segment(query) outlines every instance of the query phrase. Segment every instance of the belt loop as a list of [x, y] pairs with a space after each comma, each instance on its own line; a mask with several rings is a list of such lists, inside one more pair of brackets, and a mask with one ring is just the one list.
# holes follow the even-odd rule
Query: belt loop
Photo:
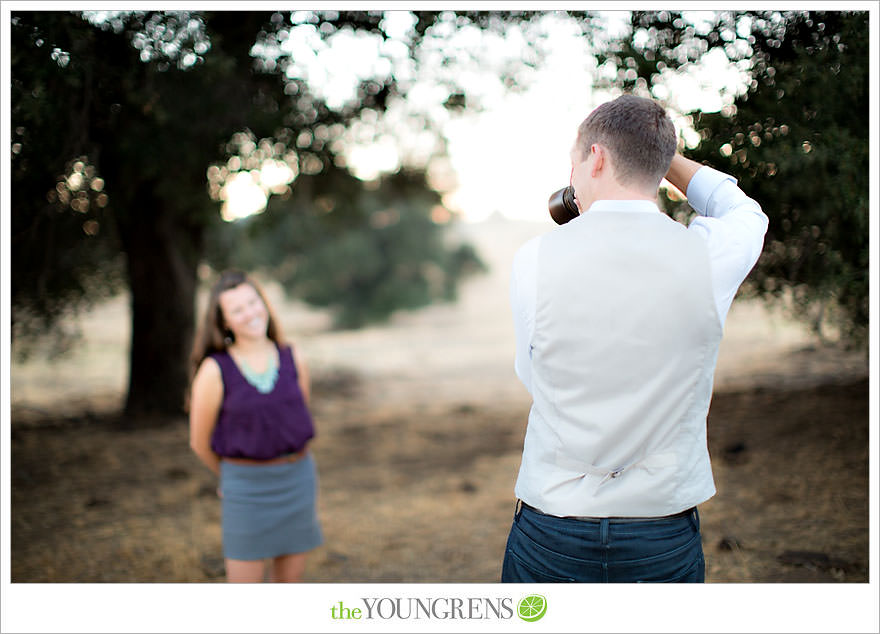
[[603, 545], [607, 545], [608, 543], [609, 528], [610, 520], [607, 518], [600, 518], [600, 543]]
[[696, 506], [690, 509], [687, 515], [687, 517], [694, 531], [698, 533], [700, 532], [700, 524]]

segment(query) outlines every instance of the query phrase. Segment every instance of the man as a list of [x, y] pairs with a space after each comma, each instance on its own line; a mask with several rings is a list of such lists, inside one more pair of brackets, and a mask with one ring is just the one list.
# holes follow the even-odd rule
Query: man
[[[594, 110], [580, 126], [571, 155], [571, 182], [580, 216], [522, 246], [514, 259], [511, 296], [517, 344], [515, 370], [533, 398], [515, 492], [519, 501], [507, 545], [502, 574], [503, 582], [703, 582], [705, 569], [696, 507], [715, 493], [707, 445], [706, 424], [717, 354], [725, 318], [736, 291], [759, 257], [768, 221], [758, 204], [746, 196], [731, 177], [675, 154], [677, 133], [663, 108], [651, 100], [625, 95]], [[686, 228], [661, 212], [655, 203], [663, 177], [688, 196], [689, 203], [700, 215]]]

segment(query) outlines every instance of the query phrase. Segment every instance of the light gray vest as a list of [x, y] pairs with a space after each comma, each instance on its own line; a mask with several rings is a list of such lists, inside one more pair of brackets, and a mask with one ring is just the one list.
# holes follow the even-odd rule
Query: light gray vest
[[593, 210], [541, 237], [538, 257], [536, 318], [532, 346], [532, 405], [516, 491], [517, 497], [548, 514], [563, 516], [640, 517], [673, 514], [709, 499], [715, 492], [707, 447], [706, 420], [722, 329], [713, 296], [707, 248], [702, 238], [660, 212]]

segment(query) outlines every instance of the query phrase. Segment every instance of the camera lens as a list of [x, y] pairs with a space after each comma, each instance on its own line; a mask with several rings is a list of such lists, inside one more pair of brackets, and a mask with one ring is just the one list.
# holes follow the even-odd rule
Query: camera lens
[[573, 187], [568, 186], [553, 193], [550, 197], [548, 203], [549, 211], [552, 219], [558, 224], [564, 224], [579, 216], [579, 212], [574, 197], [574, 192]]

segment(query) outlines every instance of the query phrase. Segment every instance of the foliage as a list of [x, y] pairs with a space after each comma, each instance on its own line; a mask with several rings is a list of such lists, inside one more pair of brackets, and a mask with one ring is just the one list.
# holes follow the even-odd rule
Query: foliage
[[[26, 340], [55, 331], [64, 342], [64, 332], [52, 328], [66, 310], [80, 308], [119, 290], [122, 284], [124, 262], [118, 256], [120, 247], [113, 228], [114, 217], [108, 208], [104, 182], [87, 156], [81, 126], [82, 118], [88, 116], [88, 97], [83, 95], [81, 76], [64, 70], [70, 63], [70, 54], [57, 45], [65, 45], [74, 55], [92, 43], [71, 38], [62, 19], [48, 18], [42, 28], [26, 27], [14, 16], [11, 32], [12, 84], [11, 238], [14, 272], [11, 277], [12, 321], [16, 338]], [[34, 51], [39, 52], [39, 60], [33, 60]]]
[[334, 309], [336, 326], [346, 329], [386, 319], [396, 310], [422, 307], [436, 299], [451, 300], [456, 297], [456, 283], [463, 275], [481, 270], [485, 267], [469, 244], [452, 244], [441, 226], [454, 219], [441, 204], [440, 195], [429, 188], [421, 171], [405, 170], [383, 177], [364, 190], [364, 184], [343, 170], [329, 168], [319, 177], [301, 176], [290, 198], [273, 198], [265, 218], [246, 218], [222, 227], [208, 238], [208, 261], [216, 268], [262, 269], [282, 284], [289, 294], [314, 305]]
[[[217, 205], [224, 178], [237, 170], [221, 167], [238, 160], [238, 171], [258, 169], [229, 149], [242, 133], [264, 141], [298, 173], [298, 214], [291, 214], [276, 202], [252, 224], [300, 223], [293, 228], [313, 235], [308, 262], [299, 262], [287, 285], [317, 303], [342, 302], [341, 322], [350, 324], [387, 313], [394, 306], [413, 306], [432, 296], [450, 297], [461, 272], [461, 250], [442, 241], [443, 225], [424, 222], [435, 202], [429, 193], [413, 191], [426, 180], [410, 178], [406, 200], [366, 192], [364, 184], [346, 175], [344, 152], [355, 124], [380, 121], [383, 114], [406, 103], [407, 92], [424, 80], [443, 93], [446, 111], [474, 106], [473, 84], [462, 86], [463, 68], [474, 67], [467, 50], [446, 45], [459, 34], [492, 33], [501, 43], [509, 30], [541, 14], [530, 12], [415, 12], [406, 32], [396, 34], [384, 11], [209, 12], [103, 11], [88, 12], [15, 11], [11, 18], [12, 222], [12, 322], [17, 344], [58, 324], [64, 312], [127, 287], [133, 312], [127, 413], [177, 413], [186, 384], [186, 359], [193, 333], [196, 273], [208, 240], [221, 226]], [[349, 98], [334, 101], [315, 86], [304, 63], [339, 38], [370, 39], [379, 61], [358, 73], [356, 89]], [[354, 221], [339, 230], [340, 213], [321, 214], [305, 195], [304, 182], [331, 182], [342, 177], [351, 201], [366, 196]], [[509, 89], [521, 85], [522, 70], [540, 62], [535, 38], [520, 35], [522, 46], [490, 68], [483, 82]], [[407, 130], [437, 133], [437, 121], [422, 113], [407, 113]], [[366, 221], [393, 206], [401, 220], [382, 228]], [[376, 269], [377, 253], [387, 252], [393, 242], [395, 254], [385, 270]], [[334, 271], [334, 284], [312, 284], [304, 277]], [[349, 306], [353, 298], [372, 298], [362, 310]], [[206, 182], [212, 166], [220, 180]], [[338, 267], [345, 263], [357, 268], [344, 274]], [[306, 46], [294, 55], [288, 43]], [[343, 247], [349, 256], [333, 255]], [[387, 272], [399, 277], [379, 280]]]
[[809, 321], [819, 334], [824, 319], [830, 318], [852, 344], [865, 341], [868, 322], [868, 162], [868, 12], [725, 12], [711, 24], [689, 24], [686, 15], [662, 12], [632, 14], [633, 37], [607, 56], [624, 70], [619, 77], [629, 89], [646, 91], [662, 83], [666, 69], [685, 69], [713, 48], [723, 48], [727, 56], [750, 74], [749, 86], [718, 113], [690, 113], [695, 130], [700, 133], [700, 144], [689, 152], [694, 159], [736, 176], [742, 188], [761, 204], [771, 220], [763, 253], [748, 282], [748, 291], [768, 299], [792, 298], [797, 316]]

